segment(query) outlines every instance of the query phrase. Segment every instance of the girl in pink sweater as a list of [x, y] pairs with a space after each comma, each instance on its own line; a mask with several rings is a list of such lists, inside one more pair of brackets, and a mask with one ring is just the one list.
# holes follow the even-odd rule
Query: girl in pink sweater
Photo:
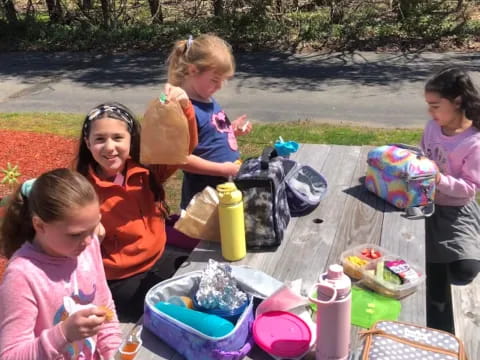
[[100, 226], [100, 213], [97, 195], [91, 184], [82, 175], [67, 169], [57, 169], [41, 175], [38, 179], [25, 182], [14, 195], [0, 229], [0, 248], [9, 260], [0, 289], [0, 360], [25, 359], [113, 359], [121, 341], [121, 335], [110, 291], [107, 285], [100, 252], [99, 242], [96, 234]]
[[452, 316], [447, 312], [450, 308], [450, 284], [462, 285], [470, 283], [477, 275], [480, 270], [480, 208], [475, 197], [480, 184], [480, 95], [466, 72], [458, 68], [450, 67], [436, 73], [425, 85], [425, 97], [432, 120], [427, 124], [423, 134], [422, 147], [427, 156], [437, 164], [439, 171], [437, 179], [434, 215], [426, 220], [427, 291], [428, 299], [427, 318], [429, 326], [449, 331], [453, 330]]

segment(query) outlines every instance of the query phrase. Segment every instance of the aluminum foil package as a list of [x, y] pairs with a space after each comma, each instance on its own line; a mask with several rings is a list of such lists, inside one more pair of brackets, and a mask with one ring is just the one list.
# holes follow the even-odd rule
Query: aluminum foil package
[[214, 260], [210, 259], [208, 264], [202, 274], [200, 281], [198, 290], [196, 294], [196, 300], [199, 305], [207, 309], [212, 309], [233, 310], [244, 304], [247, 299], [247, 295], [237, 287], [237, 282], [233, 277], [230, 265], [223, 263], [219, 263]]

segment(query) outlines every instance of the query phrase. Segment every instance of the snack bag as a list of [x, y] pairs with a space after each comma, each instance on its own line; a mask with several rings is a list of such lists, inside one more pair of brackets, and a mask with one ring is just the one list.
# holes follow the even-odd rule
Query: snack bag
[[140, 155], [140, 161], [144, 164], [185, 164], [189, 154], [190, 138], [188, 121], [179, 102], [175, 101], [167, 101], [163, 95], [161, 98], [155, 98], [148, 106], [143, 118], [141, 134]]
[[218, 209], [219, 199], [216, 190], [209, 186], [207, 186], [204, 190], [194, 196], [187, 207], [185, 211], [177, 221], [174, 226], [175, 229], [190, 237], [203, 240], [220, 242], [220, 230], [218, 214]]

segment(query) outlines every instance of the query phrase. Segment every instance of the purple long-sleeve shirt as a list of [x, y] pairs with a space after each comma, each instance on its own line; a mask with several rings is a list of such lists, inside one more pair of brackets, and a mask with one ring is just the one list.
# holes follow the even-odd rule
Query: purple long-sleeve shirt
[[435, 203], [440, 205], [459, 206], [465, 205], [475, 198], [476, 191], [480, 186], [480, 131], [473, 126], [458, 134], [453, 136], [447, 136], [442, 133], [441, 128], [435, 121], [431, 120], [427, 124], [424, 131], [422, 139], [422, 148], [426, 155], [437, 164], [441, 173], [439, 182], [437, 188]]
[[112, 359], [121, 342], [121, 333], [117, 319], [104, 323], [96, 336], [72, 343], [68, 343], [60, 323], [68, 316], [68, 312], [73, 313], [72, 308], [91, 305], [108, 307], [115, 310], [111, 294], [106, 282], [98, 239], [95, 238], [77, 258], [55, 257], [43, 253], [34, 245], [27, 242], [15, 253], [8, 265], [0, 286], [0, 360], [47, 359]]

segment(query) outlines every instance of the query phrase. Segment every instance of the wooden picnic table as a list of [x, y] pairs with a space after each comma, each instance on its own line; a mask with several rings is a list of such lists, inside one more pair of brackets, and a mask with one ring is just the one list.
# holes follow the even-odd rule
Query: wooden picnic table
[[[275, 252], [253, 252], [234, 264], [252, 266], [282, 281], [303, 279], [303, 290], [309, 290], [329, 264], [339, 263], [341, 254], [344, 250], [363, 243], [378, 244], [425, 269], [424, 220], [409, 220], [401, 216], [402, 213], [367, 191], [361, 182], [366, 170], [366, 156], [371, 147], [310, 144], [302, 144], [298, 152], [291, 157], [303, 164], [308, 164], [322, 173], [328, 182], [328, 193], [316, 210], [307, 216], [291, 219], [282, 243]], [[426, 299], [425, 284], [421, 284], [415, 293], [401, 300], [402, 308], [399, 320], [426, 326]], [[166, 359], [179, 360], [184, 358], [144, 328], [142, 336], [143, 346], [136, 359], [149, 360]], [[185, 264], [178, 270], [177, 275], [204, 268], [210, 258], [223, 262], [219, 243], [203, 241], [194, 250]], [[246, 359], [272, 359], [256, 346]], [[352, 350], [361, 343], [358, 334], [359, 328], [352, 326]], [[134, 324], [124, 326], [124, 334], [128, 332]], [[309, 354], [306, 359], [314, 359], [314, 354]]]

